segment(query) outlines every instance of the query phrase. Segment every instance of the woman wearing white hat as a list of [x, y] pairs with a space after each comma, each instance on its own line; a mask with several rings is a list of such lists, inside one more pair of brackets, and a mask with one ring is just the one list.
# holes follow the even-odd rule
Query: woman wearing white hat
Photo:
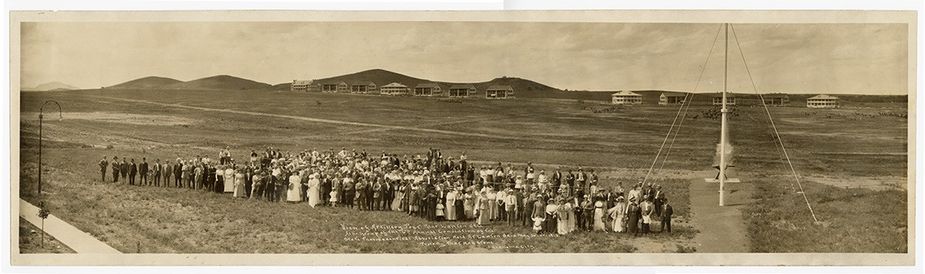
[[616, 203], [614, 207], [610, 208], [608, 211], [609, 216], [612, 218], [612, 228], [614, 232], [623, 232], [625, 228], [624, 224], [624, 220], [626, 215], [627, 210], [625, 200], [623, 196], [619, 196]]

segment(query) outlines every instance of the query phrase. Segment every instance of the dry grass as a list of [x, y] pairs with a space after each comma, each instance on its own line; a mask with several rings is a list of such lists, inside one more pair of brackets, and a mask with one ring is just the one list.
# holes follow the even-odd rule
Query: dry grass
[[815, 224], [801, 195], [791, 190], [789, 184], [779, 181], [761, 180], [755, 183], [757, 187], [753, 195], [756, 200], [755, 204], [746, 210], [745, 214], [749, 224], [749, 236], [753, 242], [752, 249], [756, 252], [854, 252], [877, 253], [907, 253], [907, 192], [902, 190], [890, 190], [878, 191], [861, 188], [840, 188], [809, 182], [804, 184], [805, 192], [820, 222]]
[[[575, 235], [545, 240], [529, 249], [493, 249], [489, 247], [422, 246], [417, 243], [345, 243], [338, 224], [424, 224], [421, 220], [395, 215], [234, 200], [226, 196], [191, 191], [91, 184], [98, 178], [96, 163], [101, 156], [172, 159], [177, 156], [214, 155], [219, 147], [231, 146], [235, 155], [243, 155], [251, 149], [272, 146], [290, 150], [356, 147], [372, 152], [419, 153], [429, 147], [442, 148], [447, 156], [456, 156], [465, 151], [471, 159], [577, 165], [619, 169], [620, 173], [604, 180], [605, 184], [636, 181], [644, 176], [676, 109], [653, 106], [630, 107], [619, 113], [595, 113], [587, 108], [600, 103], [553, 99], [523, 99], [504, 101], [465, 100], [450, 105], [430, 98], [404, 98], [323, 94], [263, 93], [247, 91], [156, 91], [144, 93], [108, 90], [83, 92], [22, 94], [22, 112], [35, 112], [43, 99], [55, 98], [69, 112], [97, 112], [171, 116], [196, 121], [184, 126], [121, 123], [87, 120], [46, 121], [45, 150], [47, 201], [55, 214], [125, 252], [145, 252], [342, 253], [365, 252], [381, 253], [462, 252], [689, 252], [688, 243], [697, 230], [679, 222], [676, 235], [636, 239], [610, 234]], [[874, 110], [808, 110], [801, 108], [773, 108], [773, 112], [798, 171], [818, 175], [861, 176], [905, 176], [906, 156], [849, 157], [826, 152], [854, 151], [905, 152], [906, 120], [895, 116], [850, 114]], [[690, 216], [685, 175], [709, 169], [717, 136], [718, 121], [700, 117], [686, 121], [663, 172], [654, 175], [668, 191], [680, 219]], [[757, 108], [739, 107], [740, 115], [733, 120], [732, 138], [737, 143], [739, 169], [787, 174]], [[497, 136], [486, 138], [369, 128], [159, 106], [102, 99], [86, 95], [119, 97], [188, 105], [392, 125], [421, 127]], [[834, 228], [811, 233], [816, 238], [791, 235], [774, 230], [771, 224], [751, 218], [748, 225], [756, 231], [752, 240], [757, 249], [783, 252], [807, 250], [842, 239]], [[21, 197], [33, 202], [37, 124], [23, 120], [22, 124]], [[760, 184], [755, 192], [762, 197], [749, 210], [788, 220], [803, 208], [800, 203], [790, 203], [789, 196], [772, 195], [776, 189]], [[870, 233], [868, 239], [885, 243], [877, 246], [860, 241], [845, 241], [831, 250], [898, 249], [896, 234]], [[906, 212], [880, 206], [870, 214], [890, 214], [885, 220], [905, 219]], [[833, 209], [833, 214], [853, 225], [870, 219]], [[845, 210], [870, 205], [866, 199], [843, 199]], [[864, 197], [904, 197], [905, 192], [870, 192]], [[491, 227], [495, 233], [512, 232], [507, 227]], [[507, 240], [506, 244], [517, 247], [524, 240]], [[465, 119], [473, 122], [453, 123]]]
[[[23, 218], [19, 218], [19, 250], [20, 254], [51, 253], [74, 253], [74, 251], [53, 237], [41, 231], [40, 228], [30, 223]], [[44, 243], [42, 243], [42, 234], [44, 234]]]

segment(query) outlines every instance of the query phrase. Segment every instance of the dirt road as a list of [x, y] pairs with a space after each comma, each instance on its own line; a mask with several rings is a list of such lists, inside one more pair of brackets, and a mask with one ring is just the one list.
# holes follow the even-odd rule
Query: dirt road
[[[747, 227], [743, 215], [742, 210], [750, 201], [752, 187], [748, 182], [726, 184], [725, 207], [718, 206], [718, 183], [706, 183], [702, 178], [691, 180], [689, 198], [690, 196], [692, 222], [699, 231], [694, 238], [697, 253], [741, 253], [750, 252], [749, 240], [747, 234]], [[705, 172], [702, 177], [706, 177], [710, 175]]]

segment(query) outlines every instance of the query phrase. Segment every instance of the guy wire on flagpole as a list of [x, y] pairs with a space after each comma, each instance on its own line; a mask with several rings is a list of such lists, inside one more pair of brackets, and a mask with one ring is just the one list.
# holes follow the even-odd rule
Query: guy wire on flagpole
[[790, 169], [800, 189], [800, 192], [811, 214], [814, 221], [818, 223], [819, 221], [807, 197], [804, 189], [797, 173], [794, 167], [774, 122], [762, 95], [759, 91], [757, 86], [750, 72], [746, 58], [738, 40], [734, 27], [731, 27], [733, 35], [736, 42], [736, 46], [738, 49], [750, 81], [756, 94], [758, 95], [761, 102], [767, 115], [774, 132], [777, 137], [778, 143], [783, 152]]

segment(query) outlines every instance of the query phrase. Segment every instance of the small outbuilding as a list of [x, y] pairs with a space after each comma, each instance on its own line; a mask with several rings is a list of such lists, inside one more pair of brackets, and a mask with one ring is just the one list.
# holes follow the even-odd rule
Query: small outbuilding
[[687, 97], [687, 93], [681, 92], [662, 92], [659, 97], [659, 105], [673, 105], [684, 104]]
[[789, 95], [782, 93], [772, 93], [770, 94], [765, 94], [761, 96], [765, 105], [770, 106], [785, 106], [789, 104]]
[[808, 108], [839, 108], [839, 98], [832, 96], [822, 94], [824, 95], [819, 95], [808, 98], [806, 102]]
[[507, 99], [514, 98], [514, 91], [512, 87], [508, 85], [492, 85], [487, 88], [485, 96], [486, 99]]
[[622, 90], [612, 94], [611, 102], [615, 105], [631, 105], [642, 104], [642, 95], [629, 91]]

